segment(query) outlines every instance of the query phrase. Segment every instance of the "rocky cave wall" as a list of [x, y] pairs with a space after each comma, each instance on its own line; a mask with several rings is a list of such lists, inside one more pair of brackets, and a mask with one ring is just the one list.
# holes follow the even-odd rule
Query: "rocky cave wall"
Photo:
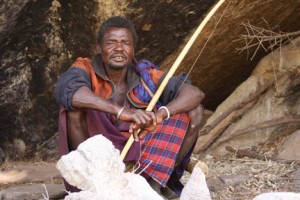
[[[264, 0], [247, 1], [249, 0], [231, 0], [224, 3], [204, 28], [201, 34], [192, 47], [189, 53], [183, 61], [179, 70], [184, 71], [189, 71], [194, 64], [190, 74], [196, 85], [200, 88], [207, 94], [204, 103], [205, 107], [211, 110], [215, 110], [218, 105], [234, 91], [237, 86], [247, 79], [260, 60], [272, 50], [267, 48], [272, 44], [267, 40], [267, 36], [275, 37], [276, 33], [289, 33], [299, 31], [300, 17], [300, 1], [295, 1], [277, 0], [268, 1]], [[257, 42], [251, 30], [248, 32], [243, 24], [249, 24], [256, 28], [260, 28], [271, 31], [268, 33], [264, 32], [266, 41], [263, 43], [266, 49], [256, 47], [257, 45], [250, 46], [243, 51], [237, 50], [246, 46], [245, 40], [240, 36], [247, 35], [252, 35], [252, 43]], [[164, 60], [161, 66], [166, 68], [172, 64], [185, 44], [184, 42], [179, 49]], [[274, 50], [279, 46], [275, 46]]]
[[[53, 90], [59, 75], [67, 69], [77, 56], [92, 56], [95, 51], [95, 34], [101, 21], [112, 15], [125, 15], [135, 23], [139, 37], [139, 45], [136, 56], [140, 58], [146, 58], [157, 63], [161, 62], [165, 56], [171, 54], [195, 25], [199, 22], [200, 18], [213, 3], [213, 1], [162, 1], [158, 2], [146, 1], [111, 1], [98, 0], [81, 2], [68, 0], [64, 1], [8, 0], [2, 0], [0, 9], [1, 13], [0, 28], [1, 83], [0, 106], [1, 113], [0, 132], [0, 161], [9, 160], [23, 160], [30, 159], [49, 160], [58, 158], [57, 140], [58, 122], [58, 115], [59, 107], [53, 97]], [[197, 10], [198, 6], [202, 8]]]
[[[0, 54], [1, 58], [0, 91], [0, 108], [1, 112], [0, 133], [0, 161], [9, 160], [40, 159], [50, 160], [58, 158], [57, 139], [57, 124], [59, 108], [53, 97], [53, 90], [57, 79], [61, 73], [67, 69], [77, 56], [92, 56], [95, 51], [95, 34], [100, 22], [112, 15], [124, 15], [131, 19], [135, 25], [139, 36], [139, 42], [136, 52], [136, 57], [151, 60], [162, 67], [166, 71], [175, 59], [193, 31], [204, 17], [206, 13], [216, 1], [204, 0], [175, 0], [147, 1], [143, 0], [131, 1], [127, 0], [119, 1], [111, 0], [75, 1], [67, 0], [63, 1], [11, 0], [2, 0], [0, 8]], [[244, 44], [232, 42], [246, 32], [241, 23], [249, 20], [253, 25], [260, 26], [267, 22], [272, 29], [289, 32], [298, 30], [299, 24], [299, 1], [292, 1], [287, 4], [285, 0], [274, 0], [270, 1], [258, 0], [250, 3], [245, 0], [232, 0], [226, 2], [207, 25], [184, 61], [179, 71], [187, 71], [199, 53], [210, 33], [214, 32], [191, 74], [194, 83], [202, 89], [206, 94], [205, 106], [213, 111], [242, 81], [246, 80], [257, 63], [267, 52], [259, 51], [253, 60], [247, 60], [247, 52], [238, 53], [234, 50]], [[224, 11], [225, 12], [215, 31], [213, 30]], [[256, 49], [250, 49], [249, 54], [253, 53]]]

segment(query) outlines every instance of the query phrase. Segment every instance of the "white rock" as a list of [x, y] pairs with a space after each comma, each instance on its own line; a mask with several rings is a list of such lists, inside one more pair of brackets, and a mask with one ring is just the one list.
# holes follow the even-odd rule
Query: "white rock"
[[125, 175], [127, 179], [128, 180], [129, 180], [128, 184], [124, 190], [123, 191], [123, 197], [127, 196], [126, 197], [126, 199], [131, 200], [131, 199], [142, 200], [163, 200], [163, 199], [157, 192], [153, 190], [146, 180], [142, 176], [134, 174], [135, 173], [126, 173]]
[[300, 200], [300, 193], [286, 192], [273, 192], [269, 193], [264, 193], [257, 196], [252, 200]]
[[189, 179], [184, 187], [180, 197], [180, 200], [211, 200], [211, 198], [209, 190], [206, 182], [205, 175], [200, 166], [201, 163], [197, 163], [193, 170], [193, 171]]
[[81, 199], [96, 200], [141, 200], [139, 199], [148, 200], [161, 200], [163, 199], [159, 194], [154, 191], [143, 177], [139, 175], [131, 173], [124, 173], [125, 167], [123, 162], [120, 158], [120, 153], [113, 145], [110, 141], [101, 135], [97, 135], [81, 143], [78, 147], [76, 151], [73, 151], [66, 155], [61, 157], [57, 164], [57, 167], [65, 179], [72, 185], [73, 185], [84, 191], [75, 193], [71, 193], [64, 199], [73, 200]]

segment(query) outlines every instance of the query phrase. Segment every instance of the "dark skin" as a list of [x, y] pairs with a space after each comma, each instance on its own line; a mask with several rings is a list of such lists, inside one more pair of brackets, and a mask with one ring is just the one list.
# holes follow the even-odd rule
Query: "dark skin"
[[[93, 109], [117, 115], [124, 103], [128, 89], [128, 85], [126, 81], [127, 68], [132, 61], [134, 54], [134, 46], [133, 37], [130, 31], [124, 28], [109, 28], [105, 33], [103, 38], [101, 44], [98, 44], [98, 49], [101, 54], [104, 65], [108, 78], [114, 82], [116, 89], [111, 101], [96, 95], [87, 87], [80, 87], [75, 93], [72, 100], [72, 106], [80, 111], [67, 112], [67, 117], [68, 139], [71, 151], [72, 150], [76, 149], [78, 145], [88, 138], [87, 128], [85, 118], [85, 114], [84, 110], [89, 109]], [[188, 152], [197, 139], [199, 127], [203, 110], [199, 105], [205, 95], [196, 87], [190, 84], [183, 84], [183, 85], [176, 98], [166, 105], [166, 106], [172, 115], [187, 112], [191, 115], [191, 122], [182, 146], [176, 163], [180, 163], [183, 158]], [[136, 141], [144, 137], [149, 131], [153, 131], [157, 125], [167, 118], [167, 112], [163, 109], [161, 109], [156, 112], [150, 112], [140, 109], [125, 108], [120, 115], [120, 120], [132, 123], [129, 132], [133, 134]], [[140, 134], [137, 134], [137, 130], [141, 130]]]

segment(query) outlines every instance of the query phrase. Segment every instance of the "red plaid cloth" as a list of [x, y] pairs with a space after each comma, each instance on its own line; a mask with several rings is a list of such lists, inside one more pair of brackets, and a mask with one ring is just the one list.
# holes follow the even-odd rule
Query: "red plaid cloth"
[[169, 120], [164, 120], [162, 124], [158, 126], [154, 133], [148, 133], [142, 142], [142, 148], [141, 157], [139, 160], [142, 169], [146, 168], [144, 172], [147, 175], [151, 177], [165, 187], [168, 180], [174, 168], [175, 162], [177, 158], [179, 150], [185, 135], [187, 131], [190, 120], [188, 114], [179, 114], [172, 116]]

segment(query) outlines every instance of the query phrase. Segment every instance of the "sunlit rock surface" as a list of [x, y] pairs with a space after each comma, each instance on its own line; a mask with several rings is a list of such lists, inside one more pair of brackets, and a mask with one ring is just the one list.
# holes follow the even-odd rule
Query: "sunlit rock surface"
[[80, 144], [77, 150], [73, 151], [66, 155], [61, 157], [57, 164], [57, 167], [65, 179], [71, 184], [84, 191], [81, 192], [69, 194], [66, 199], [82, 199], [121, 200], [119, 199], [128, 200], [162, 200], [163, 198], [154, 191], [143, 177], [139, 175], [131, 173], [124, 173], [125, 166], [120, 157], [120, 152], [116, 149], [110, 141], [101, 135], [97, 135]]
[[209, 191], [206, 181], [205, 175], [200, 166], [201, 163], [199, 162], [195, 167], [188, 181], [183, 189], [182, 193], [180, 197], [180, 200], [211, 200], [210, 192]]

